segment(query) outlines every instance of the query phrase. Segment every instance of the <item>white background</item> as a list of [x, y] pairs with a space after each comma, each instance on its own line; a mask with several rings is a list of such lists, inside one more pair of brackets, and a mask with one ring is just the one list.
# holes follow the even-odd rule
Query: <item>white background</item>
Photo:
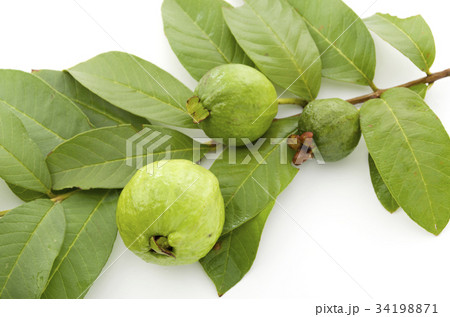
[[[401, 209], [391, 216], [379, 203], [371, 186], [367, 161], [367, 151], [363, 139], [355, 152], [342, 162], [324, 165], [309, 162], [302, 167], [300, 173], [280, 197], [267, 222], [255, 263], [244, 279], [226, 294], [223, 298], [250, 298], [299, 299], [299, 305], [310, 302], [320, 304], [432, 302], [450, 297], [450, 227], [437, 238], [416, 225]], [[34, 69], [65, 69], [100, 53], [112, 50], [126, 51], [148, 60], [171, 73], [193, 89], [197, 84], [183, 68], [172, 51], [164, 35], [160, 9], [162, 0], [130, 0], [126, 1], [70, 0], [41, 1], [1, 0], [0, 5], [0, 25], [1, 35], [0, 68], [12, 68], [27, 71]], [[88, 293], [87, 298], [217, 298], [215, 288], [198, 263], [180, 267], [162, 267], [145, 263], [126, 249], [119, 237], [104, 272]], [[376, 12], [388, 12], [401, 17], [422, 14], [434, 32], [437, 49], [437, 57], [432, 70], [437, 71], [450, 67], [450, 55], [448, 1], [398, 0], [345, 0], [361, 17], [367, 17]], [[374, 35], [377, 48], [377, 68], [375, 82], [380, 87], [388, 87], [424, 76], [409, 60]], [[450, 80], [442, 80], [430, 90], [426, 100], [449, 130], [450, 126]], [[334, 97], [351, 98], [371, 91], [367, 88], [324, 80], [319, 98]], [[10, 192], [4, 183], [0, 180], [0, 211], [21, 205], [21, 201]], [[231, 4], [240, 5], [241, 0], [232, 0]], [[292, 108], [280, 114], [294, 113]]]

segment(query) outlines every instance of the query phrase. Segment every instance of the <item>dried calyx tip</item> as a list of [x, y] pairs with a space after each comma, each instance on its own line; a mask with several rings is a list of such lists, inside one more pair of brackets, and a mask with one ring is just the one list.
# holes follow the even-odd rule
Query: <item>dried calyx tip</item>
[[149, 238], [150, 246], [150, 252], [152, 252], [161, 255], [169, 256], [175, 258], [175, 256], [173, 252], [173, 248], [169, 245], [168, 240], [166, 237], [162, 236], [153, 236]]
[[300, 135], [293, 135], [289, 136], [288, 141], [289, 147], [298, 152], [294, 156], [292, 161], [294, 165], [299, 166], [308, 160], [314, 158], [313, 150], [314, 146], [313, 137], [313, 132], [306, 132]]

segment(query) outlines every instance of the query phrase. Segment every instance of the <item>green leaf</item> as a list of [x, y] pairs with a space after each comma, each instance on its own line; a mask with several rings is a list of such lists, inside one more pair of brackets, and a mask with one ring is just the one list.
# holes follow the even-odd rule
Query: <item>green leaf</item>
[[223, 0], [165, 0], [162, 6], [162, 13], [165, 33], [170, 44], [173, 50], [182, 64], [195, 79], [200, 80], [206, 72], [215, 67], [224, 64], [231, 63], [244, 64], [252, 66], [254, 65], [238, 45], [225, 23], [222, 13], [222, 7], [230, 8], [232, 6]]
[[30, 202], [37, 199], [41, 199], [48, 198], [46, 194], [26, 189], [9, 183], [7, 183], [8, 186], [13, 193], [24, 202]]
[[408, 88], [415, 92], [424, 99], [425, 99], [427, 93], [428, 87], [428, 85], [426, 84], [419, 84]]
[[420, 69], [425, 72], [429, 73], [431, 67], [435, 59], [436, 51], [434, 39], [430, 28], [423, 18], [419, 15], [403, 19], [387, 14], [378, 13], [364, 20], [367, 26], [378, 35], [407, 57]]
[[43, 193], [49, 193], [51, 186], [51, 179], [49, 171], [45, 163], [44, 158], [38, 146], [32, 141], [27, 132], [20, 119], [14, 115], [14, 113], [7, 109], [0, 106], [0, 177], [7, 182], [24, 188]]
[[60, 189], [78, 187], [83, 189], [98, 188], [123, 188], [134, 174], [138, 168], [165, 158], [176, 159], [200, 160], [204, 153], [208, 151], [208, 147], [201, 145], [189, 137], [177, 131], [168, 128], [156, 126], [144, 126], [144, 130], [139, 133], [129, 125], [95, 129], [79, 135], [58, 146], [46, 160], [53, 179], [53, 189]]
[[266, 221], [275, 203], [273, 200], [257, 216], [219, 239], [215, 246], [200, 262], [204, 269], [215, 285], [219, 296], [223, 295], [241, 280], [250, 269], [256, 257], [257, 252], [263, 229]]
[[65, 223], [63, 209], [60, 204], [55, 204], [49, 200], [35, 200], [10, 211], [0, 219], [0, 298], [39, 298], [44, 289], [55, 259], [60, 251], [64, 239]]
[[117, 191], [98, 191], [78, 192], [62, 202], [66, 218], [67, 226], [65, 237], [60, 253], [55, 261], [45, 290], [41, 298], [83, 298], [89, 289], [97, 278], [110, 256], [117, 233], [115, 214], [118, 197]]
[[50, 194], [45, 194], [26, 189], [18, 186], [7, 183], [7, 185], [12, 192], [19, 198], [25, 202], [30, 202], [37, 199], [45, 199], [54, 198], [68, 193], [73, 191], [73, 189], [71, 188], [58, 191], [53, 190]]
[[373, 86], [373, 80], [375, 72], [376, 60], [375, 46], [372, 36], [358, 15], [341, 0], [317, 0], [313, 1], [295, 0], [288, 0], [289, 2], [303, 18], [307, 25], [312, 35], [321, 54], [322, 64], [323, 68], [322, 72], [323, 76], [332, 79], [363, 85], [369, 85]]
[[380, 99], [366, 102], [361, 109], [361, 128], [370, 153], [381, 176], [395, 200], [413, 220], [428, 231], [437, 235], [444, 229], [450, 218], [450, 147], [450, 139], [441, 122], [420, 96], [406, 88], [394, 88], [384, 93]]
[[143, 124], [149, 124], [146, 119], [136, 116], [114, 106], [108, 102], [102, 99], [84, 87], [73, 78], [69, 73], [60, 71], [48, 70], [41, 70], [34, 73], [37, 76], [45, 81], [55, 89], [75, 103], [86, 115], [94, 126], [97, 127], [113, 126], [121, 124], [131, 124], [137, 127], [142, 127]]
[[87, 118], [78, 107], [67, 98], [52, 88], [42, 80], [31, 74], [15, 70], [0, 70], [0, 108], [5, 108], [9, 109], [22, 121], [30, 136], [34, 140], [45, 156], [57, 145], [77, 134], [90, 129], [91, 127]]
[[396, 211], [400, 207], [392, 196], [378, 171], [378, 170], [373, 160], [369, 154], [368, 158], [369, 164], [370, 175], [373, 187], [378, 198], [380, 202], [386, 210], [392, 213]]
[[257, 215], [286, 188], [299, 171], [290, 164], [294, 153], [287, 145], [286, 138], [297, 131], [298, 118], [288, 118], [275, 121], [254, 149], [259, 151], [260, 157], [255, 157], [248, 148], [238, 148], [234, 150], [226, 149], [222, 154], [222, 158], [215, 161], [210, 170], [218, 177], [226, 209], [226, 214], [223, 234], [227, 233], [243, 224]]
[[227, 8], [223, 9], [225, 19], [229, 27], [239, 44], [260, 70], [270, 79], [278, 85], [307, 100], [315, 99], [320, 88], [321, 80], [321, 62], [319, 52], [311, 36], [305, 23], [298, 13], [286, 1], [256, 0], [246, 0], [244, 6], [231, 9]]
[[146, 119], [174, 126], [188, 128], [197, 128], [192, 119], [188, 114], [185, 107], [187, 100], [193, 96], [193, 92], [168, 73], [149, 62], [128, 53], [116, 52], [109, 52], [97, 56], [68, 70], [71, 75], [85, 87], [117, 107]]

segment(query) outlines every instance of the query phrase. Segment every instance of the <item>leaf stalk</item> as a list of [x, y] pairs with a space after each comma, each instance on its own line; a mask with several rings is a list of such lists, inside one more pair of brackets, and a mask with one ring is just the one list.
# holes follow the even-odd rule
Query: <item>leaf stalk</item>
[[56, 196], [50, 199], [54, 202], [57, 203], [58, 203], [63, 201], [71, 196], [76, 193], [82, 190], [80, 189], [76, 189], [76, 190]]

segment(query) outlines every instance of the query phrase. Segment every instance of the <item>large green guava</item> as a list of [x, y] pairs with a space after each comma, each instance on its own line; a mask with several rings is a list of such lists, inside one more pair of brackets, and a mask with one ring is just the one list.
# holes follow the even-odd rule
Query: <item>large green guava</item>
[[311, 102], [305, 108], [299, 119], [299, 134], [307, 132], [312, 132], [314, 136], [314, 141], [324, 161], [329, 162], [339, 161], [349, 155], [355, 148], [358, 145], [361, 135], [359, 119], [359, 110], [353, 105], [341, 99], [325, 99]]
[[208, 136], [219, 142], [226, 144], [233, 144], [235, 139], [235, 145], [240, 146], [254, 141], [262, 136], [269, 128], [278, 110], [277, 94], [273, 85], [262, 73], [251, 67], [239, 64], [225, 64], [217, 67], [206, 73], [195, 90], [195, 96], [188, 101], [187, 108], [196, 123], [200, 123], [200, 126]]
[[224, 222], [224, 204], [217, 178], [208, 170], [190, 161], [184, 160], [166, 160], [156, 162], [140, 169], [125, 187], [120, 196], [117, 209], [116, 220], [120, 234], [126, 246], [137, 255], [146, 261], [162, 265], [176, 265], [189, 264], [197, 261], [208, 253], [215, 244], [221, 234]]

